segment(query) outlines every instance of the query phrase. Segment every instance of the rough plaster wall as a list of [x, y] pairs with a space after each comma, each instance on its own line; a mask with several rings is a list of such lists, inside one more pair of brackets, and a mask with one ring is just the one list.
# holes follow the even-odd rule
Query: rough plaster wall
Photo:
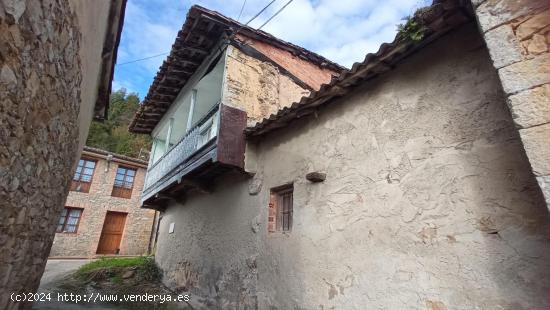
[[[221, 303], [239, 303], [238, 297], [257, 300], [260, 309], [549, 309], [550, 263], [549, 218], [500, 89], [497, 77], [475, 27], [470, 26], [447, 36], [408, 60], [391, 73], [320, 112], [317, 119], [303, 120], [267, 136], [258, 147], [250, 147], [246, 151], [257, 151], [257, 174], [248, 180], [229, 177], [218, 184], [214, 194], [189, 198], [185, 204], [173, 204], [168, 207], [161, 222], [157, 260], [166, 273], [165, 284], [190, 291]], [[294, 223], [291, 234], [266, 234], [269, 188], [294, 181]], [[314, 184], [305, 181], [305, 173], [324, 170], [328, 177], [324, 183]], [[231, 282], [232, 277], [242, 279], [257, 277], [257, 288]], [[175, 234], [167, 234], [170, 222], [175, 222]], [[253, 269], [245, 268], [257, 254]]]
[[495, 68], [497, 69], [515, 125], [519, 130], [522, 141], [531, 165], [532, 170], [546, 199], [546, 204], [550, 209], [550, 0], [474, 0], [476, 14]]
[[248, 120], [248, 124], [251, 125], [274, 113], [280, 109], [297, 101], [303, 96], [309, 94], [308, 90], [302, 88], [296, 84], [288, 77], [280, 73], [278, 69], [273, 65], [256, 59], [246, 55], [236, 48], [228, 46], [225, 76], [225, 88], [223, 99], [224, 104], [241, 109], [247, 112]]
[[67, 1], [25, 1], [1, 0], [0, 5], [0, 209], [0, 308], [17, 309], [31, 306], [12, 303], [9, 296], [14, 292], [33, 292], [38, 286], [54, 234], [55, 225], [66, 197], [66, 193], [78, 147], [79, 124], [76, 120], [79, 112], [81, 72], [80, 61], [78, 56], [80, 36], [76, 18], [71, 11]]
[[[246, 180], [237, 176], [227, 176], [217, 189], [215, 195], [204, 195], [188, 197], [189, 203], [173, 203], [168, 206], [161, 219], [155, 259], [164, 272], [163, 281], [166, 285], [178, 291], [188, 291], [205, 299], [200, 301], [209, 309], [255, 309], [256, 301], [256, 275], [257, 237], [253, 229], [260, 229], [256, 224], [258, 207], [249, 197]], [[169, 233], [170, 223], [174, 223], [174, 233]]]
[[[408, 60], [391, 73], [323, 111], [319, 117], [302, 126], [297, 124], [264, 138], [259, 151], [260, 174], [263, 179], [260, 208], [268, 203], [268, 188], [291, 181], [295, 182], [293, 231], [288, 235], [274, 234], [266, 237], [265, 226], [260, 230], [264, 237], [258, 263], [260, 308], [271, 306], [281, 309], [310, 308], [379, 309], [548, 309], [550, 305], [550, 261], [549, 218], [500, 89], [498, 79], [475, 27], [470, 26], [447, 36]], [[322, 171], [328, 173], [325, 183], [311, 184], [303, 177], [309, 171]], [[263, 208], [261, 219], [267, 218], [267, 209]]]
[[108, 20], [111, 1], [122, 1], [120, 0], [98, 0], [94, 1], [68, 0], [73, 11], [78, 17], [78, 24], [82, 34], [80, 45], [80, 55], [82, 71], [87, 73], [82, 76], [82, 85], [87, 85], [81, 89], [82, 104], [78, 117], [78, 123], [80, 124], [79, 139], [80, 143], [79, 148], [81, 151], [87, 138], [97, 98], [99, 82], [101, 78], [101, 63], [103, 59], [103, 48]]
[[120, 255], [140, 255], [147, 254], [150, 236], [154, 218], [154, 210], [140, 208], [140, 199], [146, 170], [140, 167], [136, 174], [134, 186], [131, 199], [120, 198], [111, 196], [118, 164], [111, 161], [109, 165], [106, 160], [98, 160], [89, 193], [70, 191], [65, 205], [71, 207], [84, 208], [77, 234], [67, 233], [56, 233], [50, 254], [50, 256], [61, 257], [93, 257], [96, 253], [107, 211], [122, 212], [127, 213], [126, 221], [120, 247]]

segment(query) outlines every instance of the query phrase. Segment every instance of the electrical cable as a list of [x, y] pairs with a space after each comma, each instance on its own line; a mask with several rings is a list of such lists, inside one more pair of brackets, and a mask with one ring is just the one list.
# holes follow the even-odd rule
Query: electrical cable
[[293, 0], [290, 0], [282, 7], [272, 16], [265, 22], [259, 27], [258, 26], [257, 30], [261, 30], [261, 28], [265, 26], [268, 23], [275, 17], [285, 9]]
[[244, 0], [243, 4], [242, 4], [240, 12], [237, 18], [237, 21], [239, 21], [243, 12], [244, 8], [246, 4], [246, 1], [248, 0]]

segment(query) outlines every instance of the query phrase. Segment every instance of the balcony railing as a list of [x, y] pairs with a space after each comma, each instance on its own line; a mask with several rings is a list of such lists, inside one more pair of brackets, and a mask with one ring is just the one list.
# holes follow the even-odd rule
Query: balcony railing
[[212, 144], [210, 143], [218, 134], [218, 124], [219, 104], [216, 104], [180, 141], [173, 146], [159, 159], [152, 165], [148, 169], [144, 185], [143, 196], [147, 196], [156, 188], [162, 184], [165, 179], [169, 179], [179, 166], [185, 165], [188, 160], [196, 153], [204, 147]]

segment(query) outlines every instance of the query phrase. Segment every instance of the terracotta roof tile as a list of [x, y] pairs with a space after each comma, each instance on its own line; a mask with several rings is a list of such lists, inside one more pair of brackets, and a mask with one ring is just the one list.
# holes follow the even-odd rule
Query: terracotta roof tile
[[319, 66], [336, 72], [340, 72], [347, 69], [319, 55], [301, 47], [277, 38], [268, 33], [244, 25], [217, 12], [195, 5], [188, 12], [186, 20], [178, 34], [170, 53], [159, 69], [142, 104], [136, 114], [129, 127], [130, 131], [136, 133], [151, 133], [154, 128], [173, 102], [182, 88], [208, 55], [223, 35], [237, 31], [242, 34], [255, 39], [278, 47]]
[[377, 52], [367, 54], [362, 62], [355, 63], [349, 71], [342, 72], [338, 77], [334, 77], [330, 83], [322, 85], [319, 91], [313, 91], [308, 96], [302, 97], [300, 101], [294, 103], [288, 108], [282, 109], [259, 122], [255, 125], [246, 129], [246, 133], [249, 138], [262, 135], [275, 129], [283, 127], [292, 121], [315, 112], [316, 108], [352, 91], [355, 86], [391, 70], [401, 61], [451, 30], [463, 24], [473, 20], [473, 12], [469, 1], [455, 0], [436, 1], [429, 7], [419, 10], [411, 20], [424, 27], [423, 36], [418, 42], [408, 38], [405, 32], [399, 32], [392, 43], [383, 43]]

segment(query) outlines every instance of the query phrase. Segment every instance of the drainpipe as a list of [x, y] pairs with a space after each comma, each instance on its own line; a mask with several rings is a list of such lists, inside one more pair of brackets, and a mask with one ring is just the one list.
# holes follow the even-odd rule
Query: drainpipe
[[112, 154], [108, 154], [106, 157], [107, 165], [105, 169], [105, 172], [108, 172], [110, 167], [111, 161], [113, 160], [113, 156]]

